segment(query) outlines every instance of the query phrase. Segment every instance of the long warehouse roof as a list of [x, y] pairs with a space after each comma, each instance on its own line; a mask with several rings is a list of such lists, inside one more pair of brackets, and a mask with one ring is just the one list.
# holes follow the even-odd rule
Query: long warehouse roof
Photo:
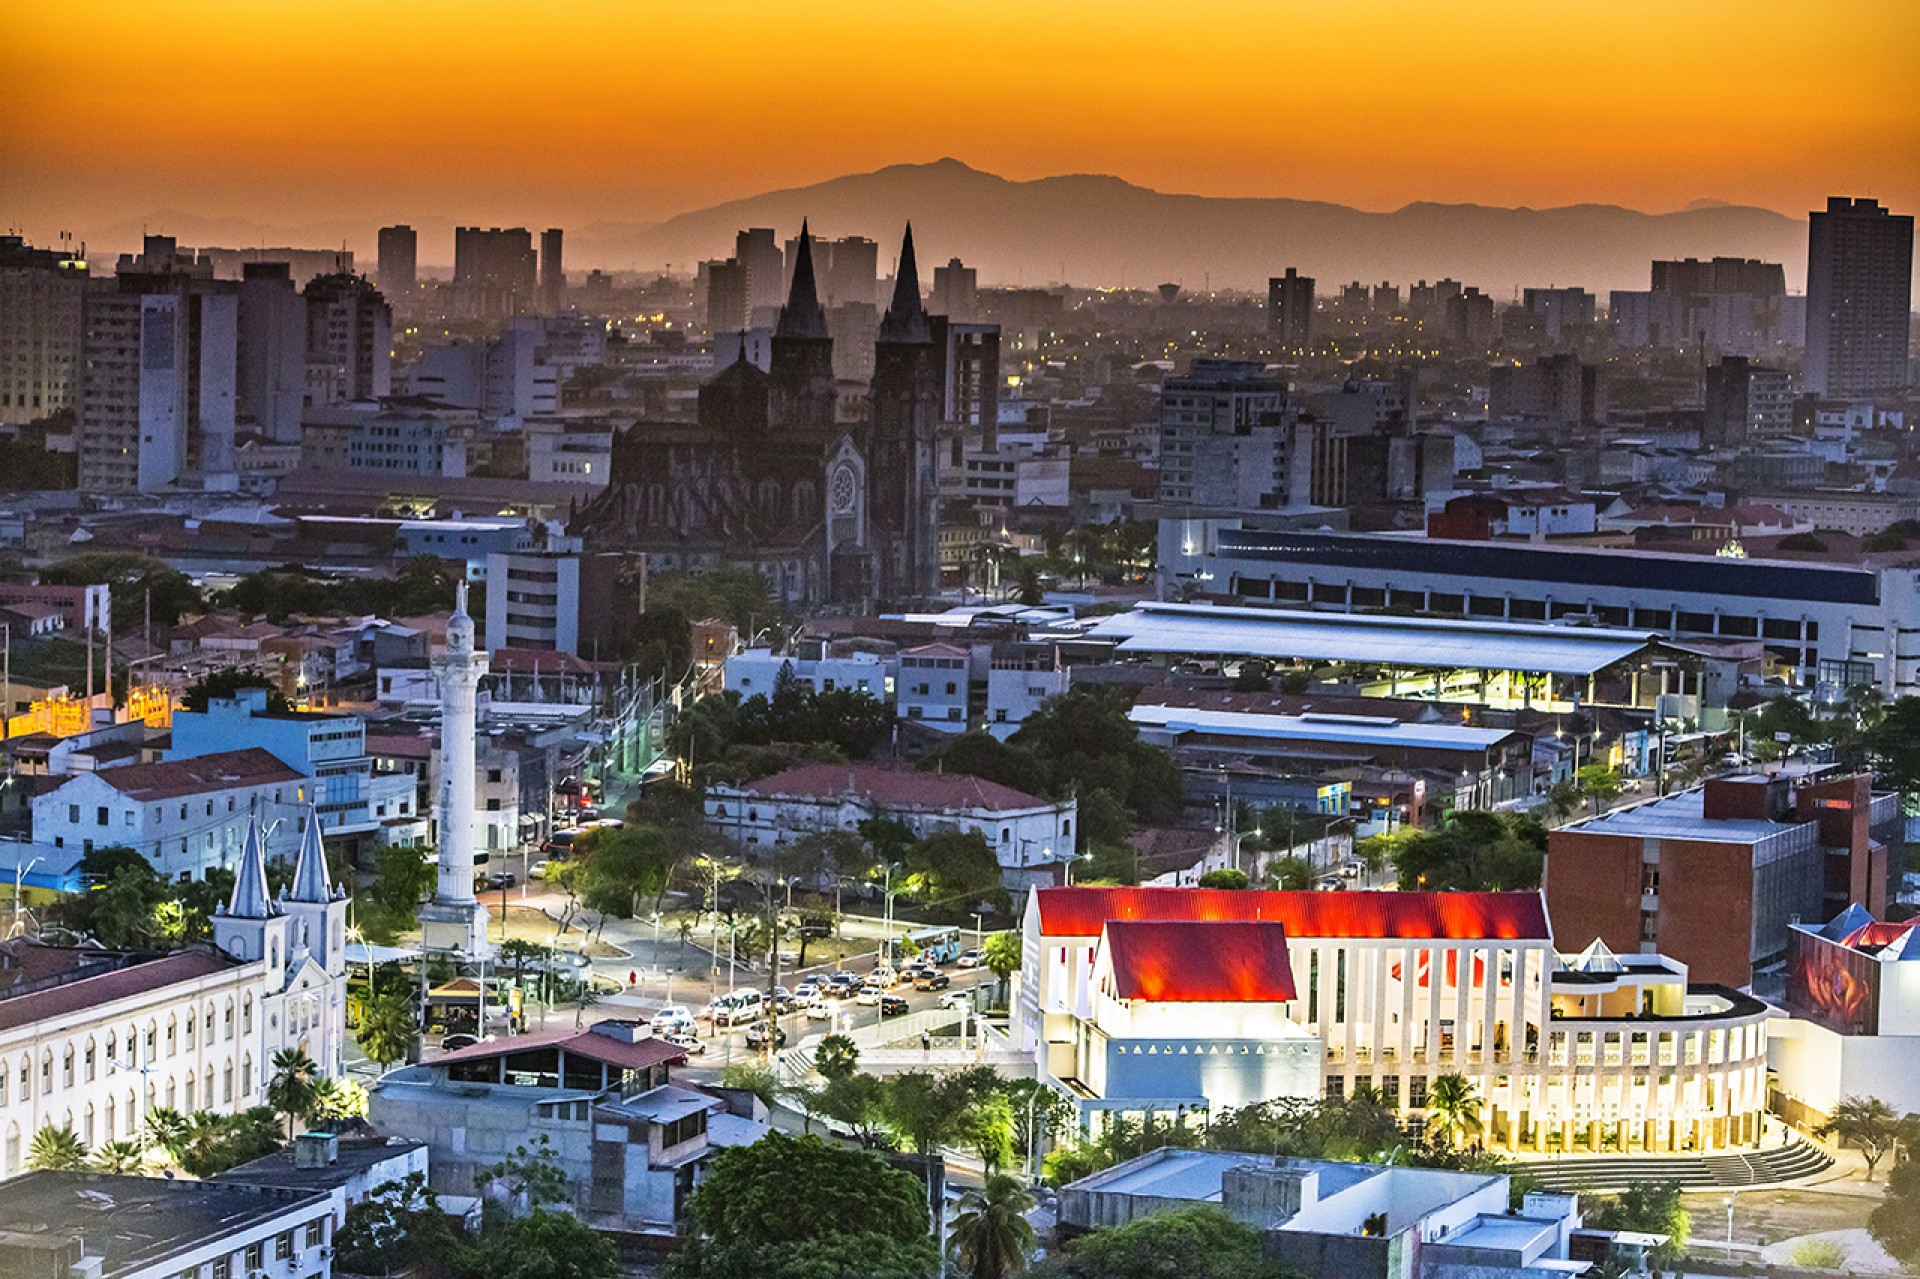
[[1232, 656], [1355, 662], [1410, 668], [1511, 670], [1533, 673], [1591, 675], [1643, 651], [1659, 637], [1635, 631], [1537, 624], [1360, 615], [1203, 605], [1145, 604], [1126, 614], [1101, 619], [1090, 629], [1091, 636], [1121, 640], [1118, 652]]
[[1143, 704], [1132, 707], [1128, 716], [1134, 724], [1173, 733], [1194, 732], [1217, 735], [1439, 750], [1485, 750], [1518, 735], [1515, 730], [1480, 728], [1445, 722], [1401, 721], [1388, 717], [1321, 715], [1292, 716]]

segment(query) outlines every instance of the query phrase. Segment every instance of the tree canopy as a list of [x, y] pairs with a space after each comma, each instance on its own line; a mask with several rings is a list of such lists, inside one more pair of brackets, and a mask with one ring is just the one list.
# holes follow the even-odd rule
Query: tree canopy
[[1094, 1231], [1067, 1247], [1060, 1272], [1083, 1279], [1232, 1279], [1283, 1279], [1293, 1273], [1265, 1255], [1261, 1230], [1237, 1220], [1215, 1204], [1198, 1204], [1138, 1218], [1120, 1226]]
[[1383, 848], [1394, 865], [1401, 889], [1433, 891], [1501, 891], [1539, 888], [1547, 845], [1547, 829], [1531, 815], [1480, 810], [1458, 810], [1448, 813], [1439, 826], [1425, 830], [1405, 828], [1391, 836], [1375, 836], [1361, 842]]
[[203, 606], [201, 591], [188, 577], [163, 560], [143, 553], [95, 551], [77, 554], [43, 569], [40, 580], [43, 584], [77, 586], [106, 583], [112, 586], [112, 619], [116, 634], [131, 634], [144, 624], [150, 597], [152, 623], [159, 628], [177, 625], [183, 613], [199, 611]]
[[758, 1279], [759, 1275], [796, 1279], [861, 1279], [877, 1275], [930, 1279], [940, 1264], [930, 1231], [925, 1189], [916, 1177], [891, 1167], [871, 1153], [835, 1146], [810, 1136], [792, 1136], [776, 1130], [752, 1145], [725, 1149], [712, 1162], [710, 1175], [687, 1202], [696, 1236], [669, 1266], [680, 1279]]

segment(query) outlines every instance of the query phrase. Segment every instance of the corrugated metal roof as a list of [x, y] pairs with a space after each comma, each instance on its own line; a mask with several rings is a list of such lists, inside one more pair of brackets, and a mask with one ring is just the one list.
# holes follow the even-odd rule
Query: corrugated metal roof
[[1518, 623], [1397, 617], [1175, 604], [1144, 604], [1125, 614], [1099, 620], [1089, 631], [1095, 637], [1120, 639], [1119, 652], [1244, 656], [1370, 663], [1406, 668], [1510, 670], [1587, 676], [1638, 654], [1658, 637], [1634, 631]]
[[1476, 728], [1458, 724], [1398, 721], [1388, 717], [1298, 716], [1198, 709], [1148, 703], [1133, 706], [1128, 718], [1137, 725], [1154, 727], [1175, 733], [1184, 732], [1327, 743], [1345, 743], [1443, 750], [1484, 750], [1521, 734], [1511, 729]]
[[1282, 923], [1289, 938], [1421, 938], [1443, 940], [1552, 940], [1544, 904], [1540, 892], [1466, 893], [1268, 891], [1185, 888], [1075, 886], [1036, 890], [1043, 937], [1097, 937], [1113, 920], [1272, 920]]

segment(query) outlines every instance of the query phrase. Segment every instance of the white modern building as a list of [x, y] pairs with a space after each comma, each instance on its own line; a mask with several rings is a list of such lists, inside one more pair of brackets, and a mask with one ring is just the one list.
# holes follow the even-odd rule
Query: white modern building
[[898, 718], [913, 721], [938, 731], [959, 734], [967, 730], [968, 718], [971, 655], [968, 649], [951, 644], [936, 643], [905, 650], [899, 655], [899, 672], [896, 683], [896, 714]]
[[1766, 1005], [1726, 988], [1688, 985], [1684, 968], [1658, 956], [1614, 956], [1597, 944], [1569, 960], [1557, 954], [1540, 894], [1262, 892], [1168, 888], [1061, 887], [1031, 893], [1023, 923], [1023, 964], [1015, 999], [1016, 1037], [1046, 1079], [1075, 1101], [1085, 1122], [1100, 1111], [1176, 1113], [1234, 1104], [1274, 1086], [1301, 1087], [1268, 1077], [1276, 1047], [1289, 1080], [1300, 1043], [1279, 1031], [1280, 1019], [1320, 1045], [1321, 1092], [1334, 1097], [1367, 1083], [1397, 1107], [1420, 1112], [1436, 1075], [1463, 1074], [1475, 1085], [1487, 1145], [1513, 1151], [1602, 1151], [1610, 1139], [1620, 1151], [1720, 1150], [1757, 1143], [1766, 1102]]
[[1077, 800], [1046, 800], [972, 776], [899, 769], [863, 763], [847, 765], [805, 765], [741, 786], [718, 784], [708, 788], [704, 805], [708, 824], [743, 846], [790, 844], [812, 833], [854, 829], [860, 821], [877, 816], [898, 819], [921, 838], [947, 830], [979, 833], [994, 850], [1009, 889], [1056, 882], [1074, 853]]
[[1857, 903], [1824, 925], [1791, 924], [1787, 958], [1786, 1007], [1791, 1016], [1768, 1022], [1769, 1056], [1778, 1084], [1777, 1108], [1790, 1121], [1811, 1128], [1831, 1117], [1841, 1099], [1873, 1097], [1885, 1102], [1899, 1115], [1920, 1111], [1920, 920], [1877, 922]]
[[214, 920], [215, 945], [159, 955], [47, 946], [25, 938], [0, 945], [0, 1177], [21, 1173], [33, 1136], [43, 1127], [70, 1127], [90, 1149], [111, 1141], [137, 1140], [143, 1118], [157, 1106], [231, 1114], [262, 1104], [274, 1054], [284, 1048], [302, 1047], [327, 1076], [341, 1073], [345, 1030], [345, 896], [329, 885], [315, 827], [311, 827], [291, 885], [277, 902], [269, 899], [258, 840], [249, 835], [232, 899]]
[[[62, 849], [126, 846], [141, 854], [163, 878], [183, 881], [202, 878], [213, 867], [235, 868], [250, 822], [263, 814], [271, 821], [292, 815], [312, 799], [313, 783], [306, 775], [258, 746], [173, 761], [133, 765], [77, 774], [31, 800], [34, 842]], [[269, 841], [269, 855], [290, 853], [297, 845], [299, 823], [282, 821]]]
[[898, 661], [893, 656], [857, 651], [838, 656], [798, 658], [775, 654], [771, 649], [750, 649], [726, 657], [724, 671], [725, 689], [739, 693], [743, 699], [758, 695], [770, 697], [783, 667], [790, 667], [795, 679], [816, 693], [848, 688], [888, 702], [892, 702]]

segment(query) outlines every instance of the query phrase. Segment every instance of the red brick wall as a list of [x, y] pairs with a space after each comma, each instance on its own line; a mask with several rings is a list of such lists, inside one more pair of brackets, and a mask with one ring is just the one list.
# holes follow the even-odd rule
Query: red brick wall
[[1751, 981], [1753, 871], [1751, 845], [1665, 840], [1660, 844], [1660, 878], [1656, 950], [1688, 966], [1690, 980], [1746, 987]]
[[1597, 936], [1617, 952], [1638, 953], [1640, 941], [1641, 840], [1628, 836], [1560, 830], [1551, 832], [1545, 874], [1546, 901], [1557, 949], [1569, 953], [1581, 950]]

